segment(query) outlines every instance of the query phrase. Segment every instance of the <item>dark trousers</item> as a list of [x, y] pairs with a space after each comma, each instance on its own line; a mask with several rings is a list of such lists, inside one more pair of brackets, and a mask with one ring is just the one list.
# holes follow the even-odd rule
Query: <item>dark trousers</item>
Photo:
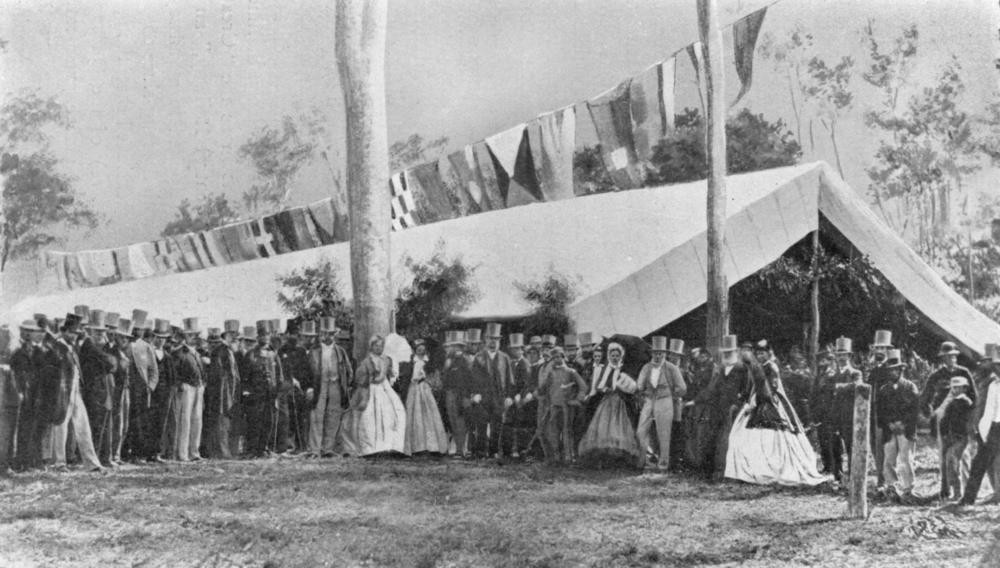
[[469, 450], [475, 457], [488, 457], [497, 452], [497, 441], [499, 437], [500, 419], [496, 414], [482, 404], [478, 404], [469, 408], [466, 414], [466, 422], [468, 430]]
[[17, 468], [22, 470], [40, 467], [42, 463], [42, 442], [48, 434], [50, 425], [39, 417], [38, 412], [30, 399], [26, 398], [21, 405], [17, 423], [16, 438], [16, 450], [15, 461]]
[[706, 462], [712, 465], [711, 470], [712, 476], [721, 479], [725, 473], [726, 459], [728, 448], [728, 441], [733, 422], [733, 416], [737, 411], [737, 406], [724, 410], [717, 410], [717, 415], [713, 417], [710, 438], [706, 446], [707, 453]]
[[268, 448], [275, 452], [282, 453], [295, 447], [295, 437], [293, 433], [294, 428], [297, 421], [293, 415], [294, 401], [291, 389], [280, 392], [276, 397], [275, 434], [272, 443], [274, 447]]
[[131, 392], [133, 396], [128, 409], [129, 415], [128, 422], [129, 426], [125, 434], [125, 444], [124, 457], [134, 459], [150, 459], [155, 457], [157, 453], [157, 445], [152, 443], [154, 437], [151, 431], [155, 431], [154, 410], [151, 403], [153, 398], [143, 384], [140, 388], [133, 385]]
[[94, 405], [88, 411], [88, 416], [90, 423], [94, 449], [101, 464], [107, 466], [112, 462], [113, 454], [113, 411], [102, 405]]
[[14, 456], [19, 422], [20, 406], [13, 404], [5, 404], [0, 407], [0, 472], [14, 466]]
[[245, 446], [247, 454], [255, 457], [263, 455], [266, 451], [273, 450], [274, 436], [275, 409], [273, 401], [266, 397], [245, 399], [244, 409], [247, 429]]
[[152, 393], [145, 426], [147, 444], [146, 448], [151, 457], [160, 456], [168, 459], [173, 453], [173, 439], [172, 435], [173, 425], [173, 395], [175, 388], [161, 382]]
[[833, 425], [821, 424], [818, 433], [821, 450], [821, 456], [825, 469], [834, 475], [834, 478], [839, 481], [845, 472], [844, 467], [844, 454], [845, 448], [849, 459], [852, 442], [851, 436], [842, 436], [841, 429]]
[[[972, 462], [969, 477], [961, 503], [969, 505], [974, 504], [978, 494], [984, 476], [993, 464], [994, 460], [1000, 452], [1000, 423], [994, 422], [991, 426], [985, 441], [979, 448]], [[994, 493], [1000, 491], [994, 486]]]
[[676, 470], [687, 467], [686, 460], [686, 433], [684, 427], [683, 421], [675, 421], [673, 423], [669, 455], [669, 469]]

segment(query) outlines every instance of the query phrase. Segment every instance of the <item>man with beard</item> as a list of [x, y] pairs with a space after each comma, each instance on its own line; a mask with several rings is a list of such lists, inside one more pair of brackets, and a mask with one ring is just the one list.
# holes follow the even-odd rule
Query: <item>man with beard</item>
[[235, 320], [228, 320], [224, 323], [225, 331], [215, 328], [209, 328], [207, 336], [209, 347], [209, 362], [206, 368], [206, 383], [204, 397], [204, 424], [205, 444], [209, 458], [232, 459], [233, 452], [231, 430], [231, 422], [240, 392], [240, 377], [235, 355], [230, 344], [239, 331], [239, 322]]
[[469, 425], [474, 441], [472, 451], [475, 454], [498, 457], [504, 452], [501, 443], [501, 426], [503, 413], [513, 405], [513, 372], [512, 363], [508, 355], [499, 350], [501, 336], [501, 325], [494, 323], [487, 323], [486, 348], [476, 354], [473, 359], [472, 368], [474, 383], [479, 386], [473, 393], [481, 396], [481, 400], [473, 402], [479, 407], [477, 412], [472, 413], [473, 418]]
[[156, 351], [146, 338], [146, 332], [152, 328], [147, 322], [148, 314], [141, 310], [133, 310], [133, 340], [127, 348], [130, 355], [131, 366], [130, 373], [130, 426], [127, 438], [133, 460], [155, 461], [158, 451], [158, 444], [153, 443], [154, 433], [159, 431], [155, 417], [154, 398], [160, 384], [160, 376]]
[[277, 355], [271, 347], [271, 333], [268, 320], [259, 320], [257, 324], [257, 344], [245, 355], [242, 381], [247, 394], [244, 398], [247, 424], [247, 437], [246, 444], [247, 454], [252, 457], [261, 457], [273, 451], [275, 435], [275, 399], [279, 383], [284, 381]]
[[466, 413], [471, 404], [471, 368], [465, 354], [465, 331], [447, 331], [444, 345], [447, 351], [447, 356], [442, 373], [443, 388], [445, 392], [446, 408], [452, 430], [452, 438], [456, 448], [456, 457], [466, 458], [470, 455], [467, 449]]
[[683, 427], [685, 431], [685, 460], [695, 470], [710, 474], [715, 463], [706, 460], [706, 456], [710, 455], [709, 448], [714, 442], [712, 426], [713, 402], [702, 399], [701, 394], [710, 384], [717, 371], [717, 366], [707, 349], [693, 348], [691, 352], [693, 367], [689, 374], [690, 380], [684, 399]]
[[708, 427], [709, 440], [704, 449], [705, 453], [700, 461], [706, 464], [711, 464], [711, 474], [713, 479], [720, 480], [724, 477], [729, 436], [736, 414], [749, 397], [752, 385], [748, 370], [740, 361], [736, 335], [725, 335], [722, 340], [720, 351], [722, 358], [722, 367], [716, 369], [710, 383], [694, 400], [695, 404], [708, 404], [711, 410]]
[[[876, 464], [882, 464], [884, 460], [884, 434], [881, 430], [881, 423], [878, 418], [879, 407], [878, 396], [883, 387], [893, 382], [892, 373], [886, 366], [887, 351], [893, 347], [891, 343], [892, 337], [891, 332], [886, 330], [876, 330], [874, 340], [870, 347], [871, 357], [867, 366], [867, 382], [872, 386], [871, 415], [871, 434], [873, 457]], [[883, 467], [877, 467], [877, 491], [885, 491], [885, 475]]]
[[[316, 386], [310, 364], [308, 350], [300, 345], [302, 328], [296, 320], [287, 320], [286, 325], [286, 342], [278, 351], [279, 360], [284, 374], [285, 382], [279, 394], [279, 409], [284, 409], [286, 416], [283, 421], [287, 423], [290, 435], [286, 438], [294, 441], [278, 449], [279, 453], [283, 450], [291, 451], [295, 450], [306, 451], [308, 444], [308, 422], [304, 420], [300, 410], [306, 407], [304, 393], [312, 390], [315, 396]], [[309, 333], [306, 338], [315, 337], [315, 322], [303, 322]]]
[[311, 423], [309, 430], [309, 455], [313, 457], [333, 457], [343, 448], [338, 448], [344, 414], [349, 404], [349, 387], [353, 381], [353, 370], [348, 353], [335, 342], [337, 327], [333, 317], [321, 317], [320, 324], [321, 341], [310, 353], [309, 358], [312, 374], [318, 384], [305, 392], [312, 401]]
[[845, 473], [844, 456], [845, 452], [847, 457], [846, 472], [850, 472], [850, 462], [853, 438], [853, 411], [855, 386], [862, 384], [862, 372], [851, 365], [852, 341], [844, 336], [836, 339], [835, 350], [835, 366], [823, 378], [818, 387], [817, 402], [823, 413], [817, 417], [821, 422], [819, 434], [821, 451], [829, 456], [831, 469], [836, 483], [840, 483]]
[[947, 499], [948, 493], [946, 465], [947, 459], [945, 445], [941, 439], [937, 426], [937, 421], [933, 414], [933, 410], [939, 407], [946, 397], [950, 389], [951, 377], [960, 376], [965, 378], [970, 382], [967, 395], [976, 404], [978, 394], [971, 373], [966, 367], [958, 365], [957, 358], [960, 353], [955, 344], [949, 341], [945, 341], [941, 344], [938, 354], [941, 365], [929, 376], [923, 392], [920, 397], [920, 404], [921, 414], [931, 418], [932, 431], [936, 436], [938, 444], [940, 487], [939, 492], [942, 499]]
[[[80, 363], [82, 372], [84, 400], [92, 432], [94, 447], [101, 464], [106, 467], [113, 467], [113, 419], [115, 384], [115, 373], [119, 364], [118, 351], [108, 340], [106, 327], [106, 314], [101, 310], [90, 310], [89, 321], [85, 325], [90, 333], [80, 346]], [[78, 445], [82, 442], [77, 440]]]
[[514, 405], [508, 409], [509, 425], [505, 425], [505, 428], [510, 428], [512, 433], [512, 444], [511, 457], [518, 460], [521, 456], [520, 451], [530, 440], [533, 428], [525, 428], [526, 424], [534, 425], [534, 416], [525, 419], [524, 397], [526, 393], [526, 389], [530, 383], [531, 367], [529, 360], [524, 356], [524, 335], [520, 333], [515, 333], [509, 335], [509, 344], [508, 348], [513, 371], [514, 395]]

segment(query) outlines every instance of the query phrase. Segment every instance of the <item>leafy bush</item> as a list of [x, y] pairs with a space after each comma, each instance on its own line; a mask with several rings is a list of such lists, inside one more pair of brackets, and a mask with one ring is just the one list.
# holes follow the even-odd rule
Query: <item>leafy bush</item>
[[353, 311], [350, 303], [345, 300], [338, 275], [340, 268], [331, 259], [323, 257], [314, 266], [307, 266], [276, 277], [281, 287], [277, 294], [278, 301], [282, 308], [296, 318], [307, 320], [314, 320], [324, 316], [336, 318], [338, 327], [353, 331]]
[[396, 301], [396, 332], [410, 338], [428, 338], [440, 336], [447, 329], [452, 318], [473, 304], [480, 296], [479, 290], [471, 280], [477, 267], [467, 265], [460, 256], [448, 258], [445, 253], [443, 241], [439, 241], [431, 257], [424, 261], [418, 261], [408, 256], [404, 261], [405, 267], [413, 273], [413, 280], [401, 289]]
[[574, 332], [574, 323], [568, 315], [568, 308], [578, 297], [579, 278], [573, 279], [550, 268], [548, 273], [542, 281], [524, 283], [516, 281], [515, 285], [526, 301], [535, 307], [523, 323], [523, 331], [527, 336], [547, 334], [560, 335]]

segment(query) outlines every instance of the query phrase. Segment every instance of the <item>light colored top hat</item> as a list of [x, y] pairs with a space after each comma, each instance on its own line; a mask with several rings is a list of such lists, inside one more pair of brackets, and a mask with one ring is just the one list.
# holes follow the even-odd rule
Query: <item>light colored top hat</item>
[[110, 312], [106, 314], [105, 318], [106, 328], [113, 330], [119, 327], [120, 314], [114, 312]]
[[667, 337], [663, 336], [652, 336], [651, 339], [651, 351], [656, 352], [667, 352]]
[[299, 331], [300, 335], [307, 337], [313, 337], [317, 335], [317, 326], [315, 321], [305, 320], [307, 321], [302, 321], [299, 327]]
[[445, 346], [458, 345], [465, 345], [466, 341], [466, 333], [462, 331], [456, 330], [446, 331]]
[[576, 334], [564, 334], [564, 341], [563, 345], [567, 348], [576, 347], [578, 348], [580, 345], [578, 337]]
[[684, 341], [679, 339], [670, 339], [669, 344], [667, 351], [670, 353], [682, 356], [684, 355]]
[[897, 349], [890, 349], [887, 353], [885, 367], [889, 368], [906, 367], [907, 365], [902, 359], [901, 350]]
[[335, 333], [337, 329], [336, 321], [335, 317], [325, 316], [320, 318], [319, 324], [319, 328], [320, 332], [325, 333]]
[[81, 325], [87, 325], [89, 322], [90, 308], [86, 305], [76, 305], [74, 309], [73, 313], [80, 318]]
[[152, 326], [149, 325], [148, 316], [149, 315], [146, 311], [139, 309], [132, 309], [132, 319], [135, 329], [148, 329]]
[[117, 326], [116, 333], [123, 336], [131, 336], [134, 328], [134, 324], [130, 319], [120, 318]]
[[239, 320], [231, 319], [229, 320], [225, 320], [223, 328], [225, 333], [234, 333], [239, 334], [240, 330], [240, 324]]
[[99, 328], [104, 330], [106, 322], [106, 315], [104, 311], [95, 309], [90, 311], [88, 320], [84, 327], [95, 329]]
[[852, 353], [852, 339], [842, 336], [837, 338], [835, 342], [835, 353]]
[[871, 347], [883, 347], [892, 348], [892, 335], [891, 331], [885, 330], [876, 330], [874, 340]]
[[502, 328], [501, 324], [497, 323], [486, 323], [486, 332], [485, 334], [487, 338], [496, 338], [498, 339], [502, 337]]
[[547, 335], [543, 335], [541, 339], [542, 339], [542, 345], [555, 346], [556, 344], [556, 336], [549, 334]]
[[509, 335], [509, 348], [523, 348], [525, 344], [524, 341], [524, 335], [521, 333], [514, 333]]
[[239, 339], [244, 340], [256, 340], [256, 326], [243, 326], [243, 331], [239, 338]]
[[183, 318], [183, 332], [186, 334], [197, 334], [201, 332], [198, 326], [198, 318], [196, 317]]
[[592, 332], [584, 332], [577, 335], [577, 339], [581, 347], [589, 347], [595, 344]]
[[722, 342], [720, 347], [720, 351], [725, 352], [730, 351], [734, 351], [738, 350], [738, 341], [736, 335], [726, 335], [722, 337]]
[[154, 335], [158, 337], [170, 337], [172, 334], [171, 325], [169, 321], [164, 319], [159, 319], [155, 319], [153, 331]]
[[482, 330], [477, 328], [476, 328], [466, 330], [466, 341], [469, 343], [482, 343]]
[[19, 326], [22, 331], [37, 332], [44, 331], [38, 324], [36, 320], [24, 320]]
[[959, 355], [960, 353], [956, 346], [954, 342], [946, 341], [941, 344], [938, 354], [939, 358], [940, 357], [948, 355]]

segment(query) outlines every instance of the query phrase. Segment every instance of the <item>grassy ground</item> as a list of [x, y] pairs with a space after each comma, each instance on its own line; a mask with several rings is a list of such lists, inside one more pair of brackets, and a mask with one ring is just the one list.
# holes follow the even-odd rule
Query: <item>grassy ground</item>
[[[875, 507], [869, 521], [843, 521], [847, 498], [822, 489], [791, 490], [732, 483], [710, 484], [681, 475], [615, 473], [553, 468], [537, 465], [498, 465], [447, 461], [338, 459], [317, 461], [285, 459], [123, 467], [112, 475], [32, 473], [0, 481], [0, 566], [511, 566], [679, 566], [744, 564], [751, 566], [977, 566], [999, 561], [1000, 507], [976, 507], [958, 516], [932, 507]], [[937, 485], [931, 449], [922, 444], [918, 459], [918, 492], [931, 494]]]

